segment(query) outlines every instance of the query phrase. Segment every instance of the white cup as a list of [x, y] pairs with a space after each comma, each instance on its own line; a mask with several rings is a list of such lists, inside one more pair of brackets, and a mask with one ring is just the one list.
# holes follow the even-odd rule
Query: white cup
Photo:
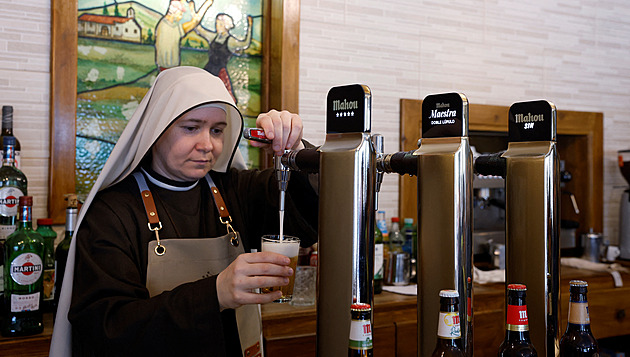
[[615, 246], [611, 245], [607, 247], [607, 248], [605, 256], [606, 256], [606, 260], [609, 262], [613, 262], [618, 258], [620, 254], [620, 250], [619, 246]]

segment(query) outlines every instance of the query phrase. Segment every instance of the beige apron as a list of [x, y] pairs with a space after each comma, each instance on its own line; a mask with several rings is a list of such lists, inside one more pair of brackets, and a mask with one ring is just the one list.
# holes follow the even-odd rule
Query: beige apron
[[[144, 177], [139, 171], [133, 174], [139, 186], [149, 222], [147, 227], [155, 233], [157, 239], [149, 242], [148, 248], [147, 287], [151, 297], [184, 283], [191, 282], [214, 275], [218, 275], [222, 271], [240, 254], [244, 253], [240, 237], [230, 224], [231, 218], [219, 192], [209, 175], [205, 176], [213, 194], [214, 200], [221, 216], [221, 222], [226, 225], [228, 234], [217, 238], [165, 239], [160, 239], [158, 232], [162, 227], [157, 214], [152, 196]], [[262, 325], [259, 305], [244, 305], [235, 309], [236, 318], [243, 357], [254, 357], [263, 356], [261, 327]]]

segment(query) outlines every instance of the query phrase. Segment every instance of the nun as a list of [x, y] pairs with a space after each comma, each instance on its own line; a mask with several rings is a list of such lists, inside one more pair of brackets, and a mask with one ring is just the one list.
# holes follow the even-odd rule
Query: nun
[[[243, 119], [222, 81], [204, 70], [193, 67], [176, 67], [160, 73], [124, 130], [82, 208], [69, 253], [49, 356], [263, 356], [260, 305], [280, 298], [280, 291], [263, 294], [255, 292], [259, 288], [287, 284], [292, 271], [285, 256], [269, 252], [260, 252], [260, 239], [263, 234], [277, 234], [279, 230], [279, 191], [273, 169], [247, 170], [238, 148], [243, 128]], [[307, 175], [296, 172], [291, 177], [285, 201], [285, 233], [299, 237], [304, 248], [317, 242], [317, 194]], [[274, 143], [257, 145], [280, 154], [286, 149], [303, 149], [301, 118], [288, 112], [272, 111], [258, 116], [256, 123]]]

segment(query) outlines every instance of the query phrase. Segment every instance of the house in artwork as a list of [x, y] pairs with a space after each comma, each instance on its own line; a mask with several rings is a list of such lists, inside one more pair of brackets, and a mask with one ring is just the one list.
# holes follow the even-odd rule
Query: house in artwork
[[135, 19], [135, 11], [131, 6], [127, 11], [127, 17], [117, 16], [101, 15], [84, 13], [78, 17], [78, 35], [82, 37], [91, 37], [140, 43], [142, 42], [142, 34], [141, 27]]

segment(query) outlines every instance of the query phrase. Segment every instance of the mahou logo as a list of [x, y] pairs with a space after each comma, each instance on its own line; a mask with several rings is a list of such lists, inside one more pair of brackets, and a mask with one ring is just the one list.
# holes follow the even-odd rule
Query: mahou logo
[[18, 212], [19, 197], [25, 194], [19, 189], [15, 187], [4, 187], [0, 189], [0, 214], [6, 216], [16, 216]]
[[29, 253], [23, 253], [18, 256], [11, 262], [10, 273], [13, 280], [20, 285], [31, 285], [38, 281], [43, 272], [43, 264], [40, 256], [36, 254], [28, 252]]

